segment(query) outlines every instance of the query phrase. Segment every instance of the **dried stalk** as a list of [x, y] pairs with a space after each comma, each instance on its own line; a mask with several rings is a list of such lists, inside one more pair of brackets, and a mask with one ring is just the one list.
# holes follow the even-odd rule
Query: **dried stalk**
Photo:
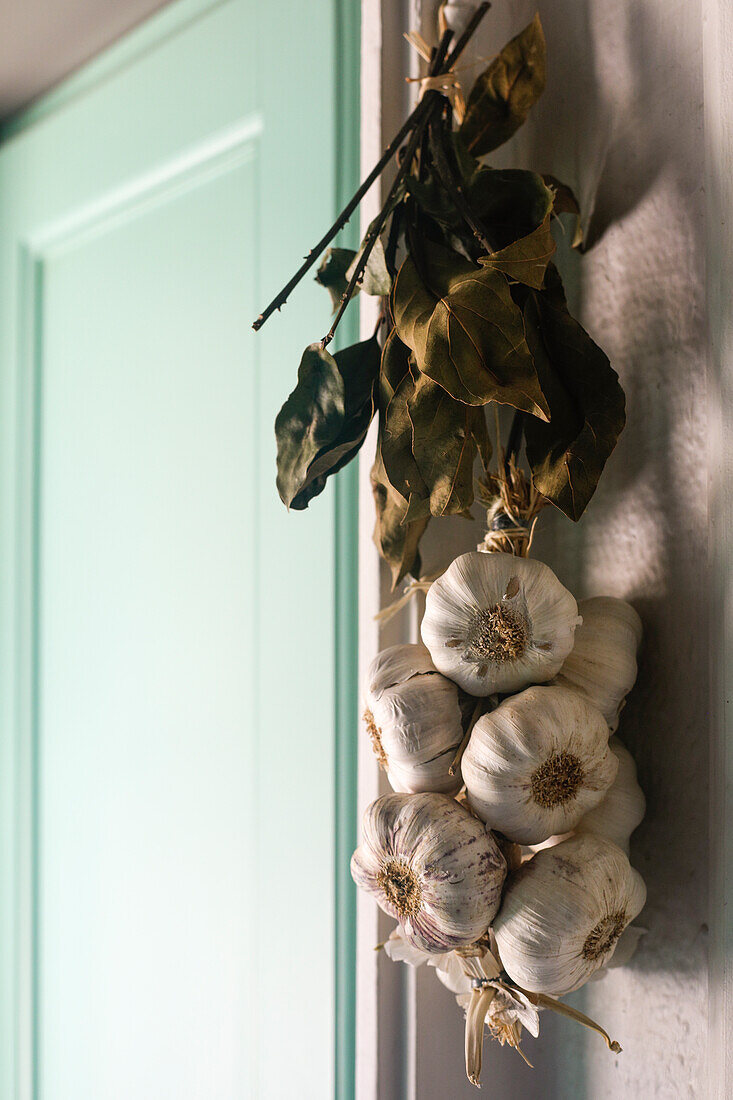
[[[258, 332], [271, 315], [285, 304], [289, 295], [314, 264], [339, 231], [348, 221], [352, 214], [376, 179], [382, 173], [409, 133], [414, 132], [419, 126], [421, 134], [429, 115], [442, 97], [437, 91], [431, 90], [426, 93], [390, 143], [380, 159], [336, 220], [316, 245], [310, 250], [301, 266], [253, 323], [253, 329]], [[440, 66], [438, 75], [451, 70], [484, 16], [491, 6], [490, 2], [484, 2], [477, 9], [453, 49]], [[450, 39], [443, 35], [446, 50]]]
[[466, 197], [461, 177], [451, 164], [447, 138], [448, 134], [444, 119], [430, 122], [430, 147], [438, 177], [443, 187], [450, 197], [463, 219], [472, 231], [484, 250], [488, 253], [494, 251], [484, 229], [476, 218]]
[[321, 347], [325, 349], [334, 337], [337, 327], [354, 292], [362, 277], [372, 251], [390, 211], [392, 203], [396, 197], [403, 180], [408, 173], [425, 129], [433, 111], [438, 104], [435, 100], [413, 131], [404, 156], [379, 215], [375, 218], [364, 240], [362, 250], [347, 286], [342, 296], [340, 306], [329, 331], [321, 341]]

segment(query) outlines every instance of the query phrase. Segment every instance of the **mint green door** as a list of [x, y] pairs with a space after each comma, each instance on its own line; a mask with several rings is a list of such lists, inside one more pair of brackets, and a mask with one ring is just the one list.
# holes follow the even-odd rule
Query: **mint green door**
[[2, 343], [0, 766], [0, 1096], [12, 1100], [226, 1100], [347, 1097], [352, 1093], [353, 1003], [352, 900], [347, 881], [353, 810], [354, 485], [344, 477], [306, 513], [288, 516], [275, 495], [272, 422], [294, 379], [300, 348], [325, 326], [328, 302], [310, 281], [257, 337], [250, 323], [332, 216], [356, 162], [356, 4], [329, 0], [265, 4], [250, 0], [179, 0], [73, 79], [6, 133], [0, 148], [0, 339]]

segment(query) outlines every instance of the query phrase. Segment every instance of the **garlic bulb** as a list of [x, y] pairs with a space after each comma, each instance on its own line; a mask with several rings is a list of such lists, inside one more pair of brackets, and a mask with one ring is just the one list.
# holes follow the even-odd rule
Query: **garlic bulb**
[[472, 944], [485, 933], [498, 908], [507, 867], [492, 834], [453, 798], [440, 794], [390, 794], [373, 802], [366, 810], [363, 822], [363, 842], [351, 859], [351, 873], [357, 885], [373, 894], [381, 908], [400, 922], [408, 943], [431, 954], [439, 954]]
[[492, 926], [503, 965], [511, 978], [522, 988], [531, 992], [559, 995], [571, 992], [585, 983], [597, 969], [609, 961], [621, 934], [643, 907], [647, 896], [644, 882], [618, 847], [605, 839], [589, 834], [575, 836], [537, 854], [509, 879], [501, 909]]
[[538, 561], [501, 553], [471, 552], [458, 557], [431, 586], [426, 597], [426, 610], [422, 625], [422, 637], [438, 670], [476, 697], [516, 691], [530, 684], [548, 681], [557, 674], [572, 648], [575, 628], [580, 622], [576, 601], [557, 579], [549, 567]]
[[557, 676], [557, 682], [583, 692], [603, 712], [612, 733], [618, 728], [620, 710], [636, 679], [637, 671], [637, 652], [642, 638], [642, 625], [638, 614], [630, 604], [623, 600], [610, 597], [597, 597], [579, 602], [582, 624], [575, 633], [575, 644]]
[[461, 764], [469, 805], [488, 826], [518, 844], [536, 844], [572, 829], [590, 809], [598, 805], [613, 783], [618, 766], [617, 758], [608, 750], [608, 730], [601, 712], [577, 692], [558, 686], [534, 686], [504, 700], [494, 711], [477, 720]]
[[435, 792], [456, 793], [461, 785], [460, 775], [449, 775], [449, 769], [463, 737], [463, 727], [456, 685], [436, 671], [425, 645], [395, 645], [380, 653], [371, 664], [367, 676], [365, 721], [377, 759], [386, 770], [391, 787], [398, 792]]
[[636, 766], [632, 756], [617, 737], [612, 737], [608, 746], [619, 761], [616, 778], [601, 802], [583, 817], [576, 827], [577, 833], [592, 833], [614, 841], [628, 856], [630, 835], [643, 819], [646, 805], [643, 792], [637, 781]]

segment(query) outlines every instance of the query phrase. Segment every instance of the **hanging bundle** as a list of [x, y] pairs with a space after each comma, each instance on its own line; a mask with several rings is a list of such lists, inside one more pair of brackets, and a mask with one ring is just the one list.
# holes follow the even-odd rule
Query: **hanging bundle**
[[[554, 255], [558, 233], [576, 248], [582, 244], [577, 200], [554, 176], [492, 167], [483, 160], [520, 128], [545, 86], [545, 42], [539, 15], [497, 55], [466, 94], [460, 56], [490, 5], [483, 3], [457, 39], [445, 26], [434, 50], [417, 34], [408, 37], [427, 63], [418, 104], [340, 216], [253, 325], [258, 330], [318, 261], [317, 281], [330, 292], [336, 314], [328, 332], [302, 354], [296, 385], [276, 419], [278, 493], [287, 507], [303, 510], [359, 451], [373, 417], [378, 419], [376, 459], [371, 474], [376, 513], [375, 542], [396, 584], [410, 576], [408, 593], [426, 592], [421, 644], [392, 647], [375, 657], [365, 683], [365, 731], [394, 791], [366, 808], [362, 843], [352, 858], [352, 876], [398, 924], [383, 949], [391, 958], [412, 965], [429, 964], [466, 1012], [466, 1072], [479, 1084], [484, 1033], [520, 1051], [523, 1030], [537, 1037], [541, 1010], [555, 1011], [599, 1033], [614, 1053], [621, 1049], [598, 1024], [557, 999], [608, 968], [623, 937], [619, 957], [628, 960], [641, 931], [630, 926], [645, 902], [645, 886], [627, 859], [629, 836], [643, 816], [644, 802], [630, 754], [612, 733], [636, 676], [641, 624], [630, 604], [606, 597], [578, 602], [546, 564], [528, 558], [539, 513], [550, 504], [576, 522], [586, 508], [625, 422], [625, 396], [605, 355], [569, 312]], [[477, 552], [460, 556], [440, 575], [421, 579], [419, 542], [431, 518], [468, 514], [476, 499], [487, 509], [487, 532]], [[396, 155], [399, 164], [382, 207], [357, 251], [330, 246], [369, 188]], [[359, 292], [382, 298], [374, 336], [332, 355], [328, 349], [349, 301]], [[503, 404], [515, 410], [508, 440], [490, 439], [486, 411]]]

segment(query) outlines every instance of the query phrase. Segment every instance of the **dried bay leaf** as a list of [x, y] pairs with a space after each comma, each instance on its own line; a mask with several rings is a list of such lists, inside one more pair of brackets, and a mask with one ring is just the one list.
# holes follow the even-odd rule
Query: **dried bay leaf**
[[[519, 169], [494, 169], [482, 167], [464, 182], [465, 196], [474, 216], [495, 248], [499, 250], [533, 233], [553, 210], [553, 191], [537, 173]], [[434, 176], [430, 176], [423, 182], [413, 177], [407, 182], [410, 192], [420, 208], [441, 226], [453, 232], [462, 232], [468, 243], [475, 244], [473, 231], [467, 228], [452, 199]]]
[[275, 423], [277, 446], [277, 486], [281, 499], [290, 508], [301, 510], [324, 489], [327, 478], [347, 464], [357, 453], [364, 439], [375, 409], [375, 395], [381, 352], [375, 337], [332, 355], [318, 343], [309, 345], [303, 354], [299, 368], [297, 384], [280, 411]]
[[572, 189], [550, 174], [543, 174], [542, 178], [546, 184], [553, 192], [553, 216], [559, 219], [563, 215], [570, 215], [573, 234], [571, 244], [572, 248], [581, 248], [583, 241], [583, 233], [580, 220], [580, 205]]
[[428, 515], [464, 514], [474, 501], [473, 474], [477, 450], [486, 469], [490, 460], [491, 450], [483, 408], [457, 402], [443, 389], [419, 371], [409, 351], [392, 330], [385, 345], [380, 376], [380, 452], [388, 481], [407, 503], [406, 522], [421, 519]]
[[353, 249], [334, 248], [327, 248], [314, 280], [329, 291], [334, 312], [338, 309], [347, 286], [348, 280], [347, 272], [357, 254]]
[[379, 380], [379, 408], [380, 414], [379, 449], [387, 479], [392, 487], [406, 503], [410, 521], [423, 518], [429, 514], [429, 491], [416, 462], [412, 447], [412, 425], [409, 414], [408, 402], [414, 391], [415, 382], [411, 368], [408, 349], [397, 337], [394, 328], [388, 336], [383, 349]]
[[381, 556], [391, 568], [393, 589], [409, 573], [418, 578], [420, 570], [419, 542], [429, 522], [429, 516], [414, 522], [406, 522], [407, 504], [391, 486], [384, 470], [379, 450], [370, 476], [376, 513], [374, 541]]
[[525, 121], [530, 110], [543, 91], [546, 83], [546, 45], [539, 13], [522, 32], [509, 42], [481, 75], [476, 80], [469, 96], [465, 116], [459, 132], [469, 152], [477, 156], [485, 155], [507, 141]]
[[412, 395], [408, 401], [408, 411], [413, 429], [413, 452], [417, 466], [430, 492], [429, 506], [431, 515], [465, 514], [474, 501], [473, 475], [476, 453], [480, 455], [485, 471], [490, 460], [491, 450], [483, 407], [464, 404], [456, 401], [425, 375], [419, 373]]
[[475, 215], [486, 229], [497, 248], [501, 249], [529, 235], [541, 226], [553, 208], [553, 193], [539, 174], [523, 169], [494, 169], [483, 167], [471, 180], [467, 188], [467, 199]]
[[617, 376], [606, 356], [568, 311], [560, 277], [555, 267], [551, 264], [547, 271], [545, 292], [529, 292], [524, 311], [527, 335], [551, 412], [549, 424], [528, 418], [525, 424], [526, 453], [535, 487], [573, 520], [579, 519], [593, 494], [607, 459], [613, 450], [625, 422], [625, 397]]
[[[369, 295], [376, 296], [388, 295], [391, 291], [392, 283], [386, 263], [384, 248], [381, 238], [377, 238], [368, 259], [359, 284], [357, 288]], [[346, 281], [350, 280], [363, 251], [363, 245], [355, 256], [346, 273]]]
[[550, 227], [550, 214], [548, 213], [541, 225], [530, 234], [514, 242], [501, 250], [479, 258], [479, 263], [502, 272], [509, 278], [538, 290], [543, 287], [546, 269], [556, 249], [556, 245]]
[[393, 312], [398, 336], [414, 354], [418, 368], [457, 400], [471, 405], [482, 405], [494, 400], [547, 420], [549, 412], [526, 340], [521, 312], [512, 299], [506, 279], [497, 271], [476, 265], [441, 246], [425, 241], [420, 271], [411, 255], [404, 262], [396, 280], [393, 295]]

